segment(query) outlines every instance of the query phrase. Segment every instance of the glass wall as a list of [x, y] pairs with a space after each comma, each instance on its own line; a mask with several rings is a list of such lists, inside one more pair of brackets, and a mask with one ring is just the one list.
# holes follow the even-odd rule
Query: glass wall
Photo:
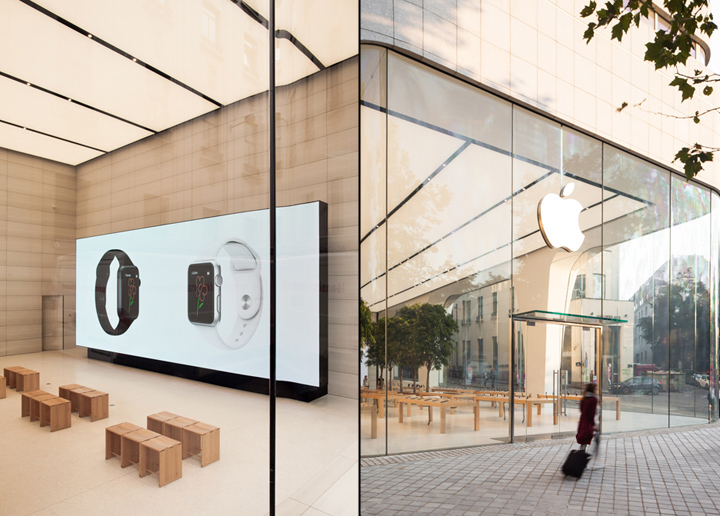
[[[17, 415], [21, 393], [10, 389], [0, 404], [4, 432], [15, 442], [0, 466], [3, 514], [19, 514], [48, 510], [55, 514], [77, 515], [78, 508], [102, 505], [104, 514], [191, 514], [201, 505], [206, 514], [358, 513], [358, 338], [358, 0], [340, 0], [332, 5], [301, 0], [146, 0], [115, 3], [81, 0], [74, 2], [5, 2], [1, 5], [3, 61], [0, 82], [4, 98], [0, 122], [0, 368], [19, 366], [37, 371], [45, 396], [68, 410], [57, 433]], [[108, 403], [90, 419], [70, 413], [70, 403], [54, 398], [78, 387]], [[37, 482], [27, 483], [12, 472], [31, 468]], [[271, 335], [275, 336], [277, 362], [271, 361]], [[152, 455], [167, 452], [159, 465]], [[38, 484], [56, 487], [38, 491]]]
[[[368, 316], [362, 372], [361, 452], [364, 456], [505, 442], [510, 439], [509, 386], [515, 385], [514, 439], [538, 439], [569, 432], [577, 422], [578, 398], [585, 383], [598, 383], [603, 397], [603, 429], [607, 432], [701, 423], [711, 420], [716, 386], [717, 278], [713, 257], [718, 255], [717, 194], [643, 160], [386, 49], [366, 45], [361, 51], [361, 295]], [[604, 324], [602, 342], [596, 343], [594, 331], [560, 324], [516, 325], [515, 363], [511, 363], [509, 315], [532, 311], [554, 312], [612, 319]], [[561, 411], [554, 409], [559, 391], [564, 393]], [[375, 417], [379, 432], [370, 432]]]

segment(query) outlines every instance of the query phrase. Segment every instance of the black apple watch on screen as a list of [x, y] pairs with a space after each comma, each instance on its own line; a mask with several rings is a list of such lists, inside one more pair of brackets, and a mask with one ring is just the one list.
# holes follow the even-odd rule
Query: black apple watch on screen
[[[96, 271], [95, 297], [97, 317], [102, 328], [108, 335], [122, 335], [139, 316], [139, 289], [140, 285], [139, 270], [126, 253], [120, 250], [114, 249], [106, 252], [99, 262]], [[117, 326], [113, 327], [107, 316], [107, 298], [106, 294], [110, 273], [110, 266], [114, 258], [120, 263], [117, 275], [117, 311], [119, 320]]]
[[215, 289], [216, 265], [211, 262], [192, 263], [188, 268], [187, 284], [188, 288], [188, 318], [190, 322], [197, 324], [208, 325], [212, 325], [217, 322], [215, 304], [216, 294]]

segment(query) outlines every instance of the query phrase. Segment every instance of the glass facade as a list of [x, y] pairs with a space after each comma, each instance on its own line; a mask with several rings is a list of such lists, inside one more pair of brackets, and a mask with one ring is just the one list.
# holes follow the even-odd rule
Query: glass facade
[[[1, 491], [3, 514], [21, 514], [47, 509], [57, 514], [76, 514], [78, 507], [103, 506], [108, 513], [160, 514], [191, 513], [265, 515], [286, 510], [350, 515], [358, 506], [357, 408], [359, 175], [358, 60], [358, 0], [334, 2], [332, 12], [319, 2], [259, 0], [154, 0], [117, 3], [80, 0], [72, 5], [49, 1], [4, 3], [0, 8], [2, 24], [0, 82], [0, 368], [20, 366], [38, 371], [49, 398], [71, 385], [110, 394], [106, 417], [92, 423], [73, 415], [59, 434], [17, 417], [21, 394], [10, 390], [0, 405], [0, 414], [14, 443], [0, 470], [8, 479]], [[145, 475], [140, 444], [135, 455], [116, 460], [105, 427], [144, 429], [155, 450], [172, 447], [172, 484], [158, 492], [165, 479], [164, 465], [148, 463], [157, 477]], [[29, 484], [11, 473], [19, 468], [31, 468], [38, 481]], [[37, 493], [37, 482], [55, 487]]]
[[[575, 434], [582, 384], [599, 383], [603, 398], [603, 431], [610, 432], [704, 423], [717, 418], [717, 319], [718, 193], [596, 139], [386, 49], [367, 45], [361, 49], [361, 96], [360, 295], [369, 312], [360, 373], [368, 378], [361, 390], [361, 455], [367, 456], [495, 443]], [[606, 318], [601, 326], [524, 321], [511, 324], [510, 315], [537, 310]]]

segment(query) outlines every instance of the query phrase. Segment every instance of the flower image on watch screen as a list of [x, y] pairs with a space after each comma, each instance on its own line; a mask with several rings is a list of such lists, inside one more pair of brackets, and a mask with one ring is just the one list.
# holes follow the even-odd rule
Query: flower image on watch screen
[[215, 301], [215, 264], [209, 262], [191, 264], [188, 268], [188, 276], [187, 280], [188, 290], [188, 318], [190, 322], [199, 324], [212, 325], [217, 322], [216, 318]]
[[119, 298], [118, 302], [119, 316], [131, 319], [137, 319], [139, 312], [139, 292], [138, 287], [140, 284], [138, 267], [132, 266], [121, 266], [118, 271], [118, 292]]

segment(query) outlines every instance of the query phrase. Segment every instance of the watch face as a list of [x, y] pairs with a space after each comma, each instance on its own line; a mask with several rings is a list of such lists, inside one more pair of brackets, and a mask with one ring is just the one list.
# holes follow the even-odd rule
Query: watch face
[[138, 268], [134, 266], [124, 266], [119, 268], [118, 273], [118, 313], [121, 318], [129, 319], [133, 320], [137, 319], [139, 312], [139, 293], [140, 281]]
[[216, 266], [213, 262], [198, 263], [192, 264], [188, 267], [187, 285], [188, 287], [188, 318], [191, 323], [209, 325], [214, 325], [217, 321], [216, 314], [215, 299], [217, 294], [215, 286]]

